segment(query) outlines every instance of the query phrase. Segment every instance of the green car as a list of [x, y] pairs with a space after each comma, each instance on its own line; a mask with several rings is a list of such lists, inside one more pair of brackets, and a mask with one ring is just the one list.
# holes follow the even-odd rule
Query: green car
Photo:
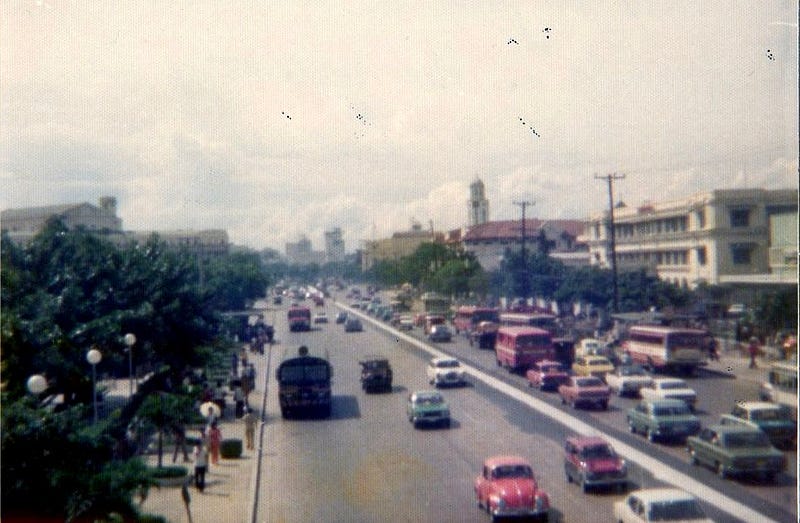
[[797, 430], [796, 423], [792, 420], [789, 409], [785, 406], [772, 403], [753, 401], [737, 402], [730, 415], [723, 415], [720, 423], [725, 425], [734, 424], [744, 425], [758, 428], [765, 432], [774, 446], [788, 449], [796, 447], [796, 441]]
[[447, 403], [438, 391], [431, 390], [415, 391], [408, 396], [407, 411], [407, 415], [409, 420], [416, 428], [422, 425], [430, 425], [450, 427], [450, 411]]
[[781, 451], [772, 446], [766, 434], [759, 429], [742, 425], [713, 425], [703, 429], [698, 435], [687, 438], [687, 449], [690, 454], [690, 460], [693, 465], [703, 464], [712, 468], [722, 478], [734, 475], [756, 475], [763, 476], [769, 481], [773, 480], [776, 474], [784, 470], [786, 461]]
[[698, 433], [700, 429], [700, 421], [690, 410], [686, 403], [682, 400], [676, 399], [663, 399], [659, 400], [643, 400], [635, 407], [628, 410], [627, 421], [630, 432], [645, 434], [649, 441], [653, 442], [657, 439], [672, 439], [683, 440], [687, 437]]

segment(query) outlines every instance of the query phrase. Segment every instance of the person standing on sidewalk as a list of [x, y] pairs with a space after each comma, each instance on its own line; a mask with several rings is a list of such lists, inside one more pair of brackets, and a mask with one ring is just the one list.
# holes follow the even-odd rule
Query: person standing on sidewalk
[[255, 429], [257, 421], [257, 417], [254, 413], [252, 408], [246, 407], [246, 413], [243, 418], [245, 425], [246, 447], [249, 451], [254, 449], [254, 441]]
[[205, 485], [205, 476], [208, 466], [208, 449], [205, 444], [201, 443], [200, 445], [194, 447], [194, 451], [193, 451], [195, 463], [195, 487], [201, 492], [203, 492]]
[[221, 431], [216, 420], [215, 419], [208, 428], [208, 433], [207, 435], [211, 457], [211, 464], [217, 465], [219, 461], [220, 448], [222, 437]]
[[749, 368], [752, 369], [757, 368], [756, 357], [760, 351], [758, 340], [755, 336], [750, 338], [750, 342], [748, 348], [748, 352], [750, 357], [750, 361]]

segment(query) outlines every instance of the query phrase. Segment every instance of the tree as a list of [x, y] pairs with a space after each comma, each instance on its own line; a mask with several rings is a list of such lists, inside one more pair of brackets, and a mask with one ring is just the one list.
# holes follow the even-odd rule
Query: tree
[[159, 391], [148, 396], [144, 401], [137, 412], [139, 417], [156, 428], [157, 432], [158, 457], [157, 466], [162, 468], [163, 440], [164, 432], [174, 427], [181, 427], [191, 420], [192, 399], [185, 395], [176, 394]]

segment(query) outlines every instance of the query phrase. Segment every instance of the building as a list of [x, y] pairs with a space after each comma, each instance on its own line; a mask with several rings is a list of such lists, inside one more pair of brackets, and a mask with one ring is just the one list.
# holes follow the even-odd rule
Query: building
[[345, 246], [343, 241], [341, 228], [337, 227], [329, 231], [325, 231], [324, 235], [325, 241], [325, 256], [326, 262], [342, 262], [345, 258]]
[[[525, 219], [525, 248], [531, 252], [538, 250], [545, 241], [549, 256], [569, 265], [589, 265], [589, 255], [587, 247], [578, 240], [585, 224], [579, 220], [553, 220]], [[462, 244], [464, 251], [473, 254], [485, 271], [492, 271], [498, 269], [508, 249], [516, 252], [522, 248], [522, 220], [505, 220], [503, 221], [491, 221], [470, 227], [462, 237]]]
[[160, 231], [147, 231], [125, 232], [123, 238], [116, 239], [117, 242], [126, 241], [132, 241], [138, 243], [143, 243], [155, 235], [169, 247], [178, 250], [182, 250], [191, 254], [203, 256], [217, 256], [227, 254], [231, 248], [226, 230], [214, 229], [196, 231], [186, 230]]
[[444, 243], [445, 238], [443, 233], [438, 233], [431, 230], [423, 230], [419, 223], [414, 222], [410, 231], [395, 232], [391, 238], [376, 240], [366, 241], [362, 252], [361, 261], [362, 271], [368, 271], [377, 261], [397, 260], [412, 255], [422, 243]]
[[[614, 209], [614, 227], [618, 269], [645, 268], [662, 279], [684, 287], [694, 288], [701, 282], [712, 284], [797, 284], [798, 228], [798, 189], [732, 189], [703, 192], [681, 199], [659, 202], [647, 202], [637, 207], [618, 207]], [[589, 217], [583, 240], [588, 244], [591, 263], [603, 267], [610, 267], [611, 250], [607, 210]]]
[[288, 263], [293, 264], [305, 265], [316, 264], [323, 264], [325, 261], [325, 253], [321, 251], [313, 251], [311, 242], [305, 235], [301, 235], [297, 243], [286, 242], [286, 255]]
[[485, 196], [485, 188], [483, 183], [480, 179], [476, 179], [470, 186], [470, 198], [468, 202], [469, 226], [474, 226], [486, 223], [489, 219], [489, 204], [488, 200]]
[[103, 197], [98, 200], [98, 206], [90, 203], [82, 203], [35, 207], [3, 210], [0, 214], [0, 226], [9, 236], [13, 240], [19, 242], [27, 242], [40, 232], [48, 220], [55, 217], [59, 218], [68, 229], [84, 228], [85, 230], [104, 234], [122, 233], [122, 220], [116, 216], [116, 197]]

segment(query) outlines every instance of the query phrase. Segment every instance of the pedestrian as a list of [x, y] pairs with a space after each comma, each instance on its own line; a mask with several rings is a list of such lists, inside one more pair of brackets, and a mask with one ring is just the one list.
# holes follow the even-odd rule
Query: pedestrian
[[245, 396], [242, 389], [242, 380], [235, 380], [234, 386], [234, 390], [233, 394], [235, 407], [235, 418], [241, 418], [244, 413], [245, 400]]
[[709, 359], [713, 361], [718, 361], [720, 359], [716, 341], [712, 335], [707, 338], [707, 347]]
[[186, 436], [184, 427], [180, 424], [175, 424], [172, 428], [173, 436], [175, 440], [174, 446], [175, 444], [172, 462], [176, 462], [179, 451], [180, 449], [183, 454], [183, 461], [185, 463], [190, 461], [187, 450], [186, 443]]
[[202, 443], [199, 445], [195, 446], [193, 451], [195, 466], [195, 474], [194, 476], [196, 488], [201, 492], [203, 492], [205, 485], [205, 476], [208, 466], [208, 447]]
[[756, 361], [756, 357], [760, 351], [758, 340], [755, 336], [750, 338], [750, 342], [748, 348], [748, 352], [750, 356], [750, 361], [749, 368], [753, 369], [757, 367]]
[[208, 429], [208, 432], [206, 436], [208, 438], [210, 454], [211, 454], [211, 464], [218, 464], [219, 462], [220, 447], [222, 438], [221, 430], [219, 428], [217, 421], [213, 421]]
[[257, 421], [257, 418], [253, 411], [253, 409], [248, 407], [245, 414], [243, 419], [245, 424], [246, 447], [249, 451], [254, 449], [254, 441], [255, 429]]

